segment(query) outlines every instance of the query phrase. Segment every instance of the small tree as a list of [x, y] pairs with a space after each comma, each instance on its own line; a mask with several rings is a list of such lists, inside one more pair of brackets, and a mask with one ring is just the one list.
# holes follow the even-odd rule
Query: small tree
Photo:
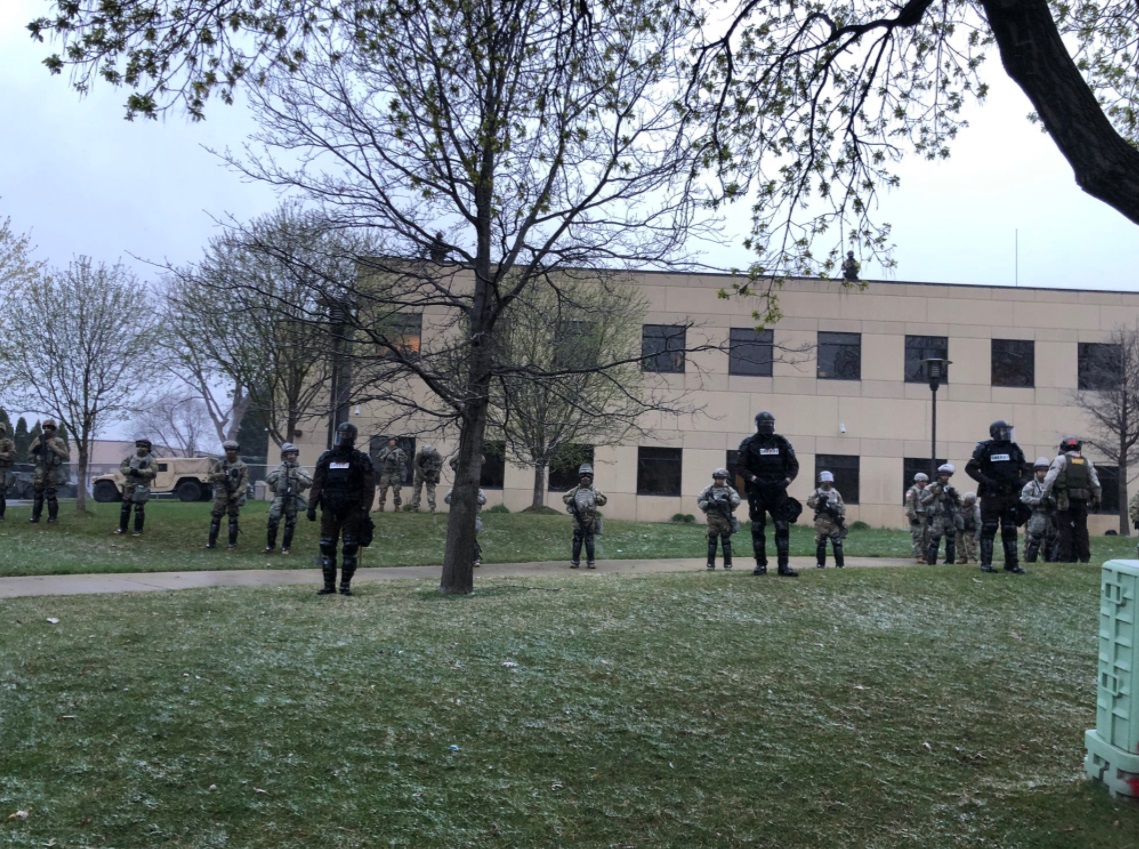
[[25, 417], [21, 416], [17, 421], [13, 437], [16, 449], [16, 462], [21, 463], [25, 463], [29, 462], [29, 448], [35, 437], [29, 432], [27, 421]]
[[1, 355], [15, 382], [11, 406], [40, 410], [53, 417], [72, 434], [78, 454], [79, 476], [77, 511], [83, 513], [86, 507], [86, 484], [91, 443], [101, 428], [130, 411], [137, 393], [152, 365], [144, 350], [156, 333], [145, 288], [121, 265], [108, 266], [81, 255], [63, 270], [49, 272], [16, 288], [2, 317], [5, 346]]
[[1105, 343], [1083, 343], [1079, 352], [1080, 388], [1071, 394], [1074, 404], [1083, 411], [1091, 423], [1092, 431], [1083, 441], [1118, 466], [1119, 533], [1124, 536], [1131, 535], [1128, 515], [1128, 481], [1130, 470], [1139, 460], [1139, 325], [1115, 328]]
[[205, 451], [208, 446], [217, 453], [212, 439], [214, 428], [202, 400], [189, 392], [177, 392], [167, 391], [141, 405], [143, 410], [136, 419], [132, 431], [134, 438], [146, 438], [152, 441], [157, 451], [187, 457], [196, 457]]

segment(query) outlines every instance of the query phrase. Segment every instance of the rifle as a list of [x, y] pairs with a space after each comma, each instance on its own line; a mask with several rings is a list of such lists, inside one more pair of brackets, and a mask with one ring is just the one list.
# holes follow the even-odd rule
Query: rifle
[[714, 508], [728, 523], [732, 533], [738, 532], [739, 528], [738, 519], [734, 516], [729, 497], [723, 497], [718, 493], [709, 493], [709, 500]]
[[240, 480], [240, 469], [236, 467], [231, 467], [225, 471], [225, 487], [228, 494], [234, 494], [237, 490]]
[[840, 530], [843, 536], [847, 534], [847, 529], [845, 525], [845, 517], [839, 511], [837, 506], [827, 496], [817, 502], [818, 505], [817, 509], [828, 516]]

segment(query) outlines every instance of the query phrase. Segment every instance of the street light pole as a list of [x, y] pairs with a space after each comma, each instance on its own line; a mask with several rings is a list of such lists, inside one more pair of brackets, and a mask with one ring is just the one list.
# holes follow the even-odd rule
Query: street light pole
[[936, 447], [937, 437], [937, 406], [936, 401], [938, 388], [945, 378], [947, 367], [952, 362], [944, 358], [934, 357], [922, 359], [931, 392], [931, 447], [929, 481], [936, 481], [937, 471]]

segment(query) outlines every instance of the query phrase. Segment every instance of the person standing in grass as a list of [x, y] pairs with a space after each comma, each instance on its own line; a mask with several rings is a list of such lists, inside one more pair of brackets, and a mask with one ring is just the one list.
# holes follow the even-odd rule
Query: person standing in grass
[[68, 460], [68, 451], [64, 441], [57, 435], [57, 425], [53, 419], [47, 419], [42, 426], [42, 435], [34, 440], [29, 447], [29, 452], [33, 458], [34, 467], [32, 516], [29, 521], [36, 524], [40, 521], [45, 502], [48, 509], [48, 524], [55, 524], [58, 520], [58, 487], [67, 480], [63, 465]]
[[115, 533], [121, 535], [126, 534], [132, 506], [134, 510], [134, 526], [133, 537], [142, 536], [145, 518], [145, 505], [150, 497], [150, 485], [157, 474], [157, 461], [151, 456], [152, 442], [144, 438], [135, 441], [135, 452], [125, 458], [120, 465], [120, 472], [125, 478], [123, 486], [119, 525]]
[[359, 549], [370, 543], [369, 512], [375, 493], [375, 468], [369, 456], [354, 448], [358, 430], [351, 422], [343, 422], [337, 428], [335, 445], [318, 459], [314, 471], [311, 498], [306, 514], [309, 521], [316, 521], [317, 506], [321, 507], [320, 548], [323, 587], [317, 594], [328, 595], [336, 592], [337, 554], [338, 537], [342, 540], [342, 565], [339, 591], [341, 595], [352, 596], [350, 585], [358, 564]]
[[921, 496], [929, 481], [928, 475], [918, 472], [913, 479], [913, 485], [906, 492], [904, 498], [904, 506], [905, 514], [909, 522], [913, 555], [916, 562], [925, 564], [929, 532], [927, 522], [926, 507], [921, 501]]
[[807, 499], [807, 506], [815, 511], [815, 536], [817, 568], [825, 568], [826, 562], [827, 540], [831, 540], [836, 568], [843, 568], [845, 564], [843, 543], [846, 532], [845, 521], [845, 505], [840, 493], [834, 486], [833, 472], [824, 470], [819, 473], [819, 485]]
[[268, 516], [266, 554], [274, 553], [278, 529], [283, 515], [285, 522], [281, 551], [282, 555], [289, 555], [299, 512], [308, 508], [303, 494], [304, 490], [312, 486], [313, 480], [298, 464], [299, 451], [293, 443], [286, 442], [281, 445], [281, 464], [266, 476], [266, 483], [274, 497]]
[[593, 468], [587, 464], [582, 464], [579, 468], [579, 484], [564, 494], [562, 498], [573, 518], [573, 528], [572, 551], [570, 568], [575, 569], [579, 568], [581, 551], [584, 543], [588, 569], [596, 569], [595, 548], [595, 535], [598, 529], [599, 519], [597, 509], [607, 503], [607, 496], [593, 486], [594, 478]]
[[224, 458], [212, 460], [207, 479], [214, 487], [214, 501], [211, 513], [211, 521], [206, 549], [215, 549], [220, 529], [222, 515], [228, 514], [228, 550], [236, 549], [239, 527], [240, 508], [245, 505], [249, 474], [248, 466], [239, 458], [240, 445], [235, 440], [226, 440], [223, 444]]
[[[476, 506], [475, 529], [475, 538], [473, 556], [473, 566], [477, 567], [481, 566], [481, 546], [478, 540], [478, 535], [484, 530], [484, 525], [480, 515], [483, 507], [486, 504], [487, 498], [483, 489], [479, 488], [477, 493]], [[452, 497], [453, 489], [449, 489], [444, 498], [445, 503], [449, 505], [452, 503]], [[434, 505], [432, 505], [432, 513], [434, 510]]]
[[938, 467], [936, 480], [923, 491], [921, 501], [926, 506], [929, 529], [929, 536], [926, 562], [930, 565], [936, 565], [942, 535], [946, 538], [944, 564], [948, 565], [956, 563], [956, 538], [958, 522], [957, 518], [961, 507], [960, 495], [950, 483], [950, 479], [955, 472], [955, 466], [948, 462]]
[[961, 544], [958, 549], [958, 564], [978, 563], [978, 539], [981, 525], [980, 508], [975, 491], [970, 491], [963, 494], [961, 510], [958, 515], [959, 521], [958, 529], [961, 540]]
[[731, 536], [739, 527], [738, 521], [733, 514], [741, 502], [741, 498], [734, 488], [728, 484], [728, 471], [724, 468], [717, 468], [713, 473], [713, 483], [705, 487], [697, 497], [698, 508], [707, 516], [707, 570], [714, 571], [718, 540], [722, 546], [724, 569], [729, 570], [733, 569]]
[[6, 422], [0, 421], [0, 521], [4, 520], [6, 508], [7, 477], [8, 471], [15, 459], [16, 454], [14, 441], [8, 437], [8, 431]]

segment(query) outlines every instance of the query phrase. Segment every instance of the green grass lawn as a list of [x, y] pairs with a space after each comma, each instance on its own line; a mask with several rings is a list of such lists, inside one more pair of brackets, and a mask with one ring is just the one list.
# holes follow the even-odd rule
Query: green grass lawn
[[482, 580], [473, 597], [440, 596], [433, 580], [365, 584], [354, 598], [318, 597], [308, 588], [219, 589], [106, 596], [24, 598], [4, 601], [0, 623], [0, 845], [26, 847], [418, 847], [715, 847], [1131, 849], [1139, 842], [1139, 805], [1115, 801], [1083, 775], [1083, 732], [1095, 723], [1098, 569], [1040, 565], [1025, 579], [958, 569], [909, 568], [811, 571], [796, 582], [717, 573]]
[[[9, 507], [7, 521], [0, 523], [0, 576], [85, 573], [267, 568], [302, 568], [311, 566], [317, 550], [318, 524], [300, 519], [291, 557], [264, 555], [267, 502], [252, 502], [243, 509], [239, 547], [235, 552], [225, 551], [226, 527], [224, 521], [218, 550], [204, 550], [209, 521], [209, 505], [157, 500], [148, 505], [146, 533], [141, 539], [113, 535], [119, 516], [119, 504], [92, 504], [89, 516], [76, 516], [72, 503], [63, 503], [59, 525], [28, 524], [29, 507]], [[569, 515], [484, 514], [485, 531], [480, 537], [486, 563], [569, 560], [571, 529]], [[363, 565], [391, 567], [441, 564], [448, 517], [444, 514], [373, 514], [377, 522], [377, 541], [363, 553]], [[706, 549], [703, 524], [650, 523], [606, 520], [604, 535], [597, 540], [599, 559], [703, 557]], [[907, 531], [884, 529], [852, 530], [845, 544], [848, 556], [910, 558], [910, 539]], [[1093, 538], [1093, 563], [1116, 557], [1135, 558], [1134, 539], [1114, 537]], [[792, 527], [791, 550], [795, 556], [814, 556], [813, 528], [809, 522]], [[740, 564], [751, 564], [750, 526], [746, 523], [734, 541]], [[774, 557], [772, 530], [768, 528], [768, 551]]]

